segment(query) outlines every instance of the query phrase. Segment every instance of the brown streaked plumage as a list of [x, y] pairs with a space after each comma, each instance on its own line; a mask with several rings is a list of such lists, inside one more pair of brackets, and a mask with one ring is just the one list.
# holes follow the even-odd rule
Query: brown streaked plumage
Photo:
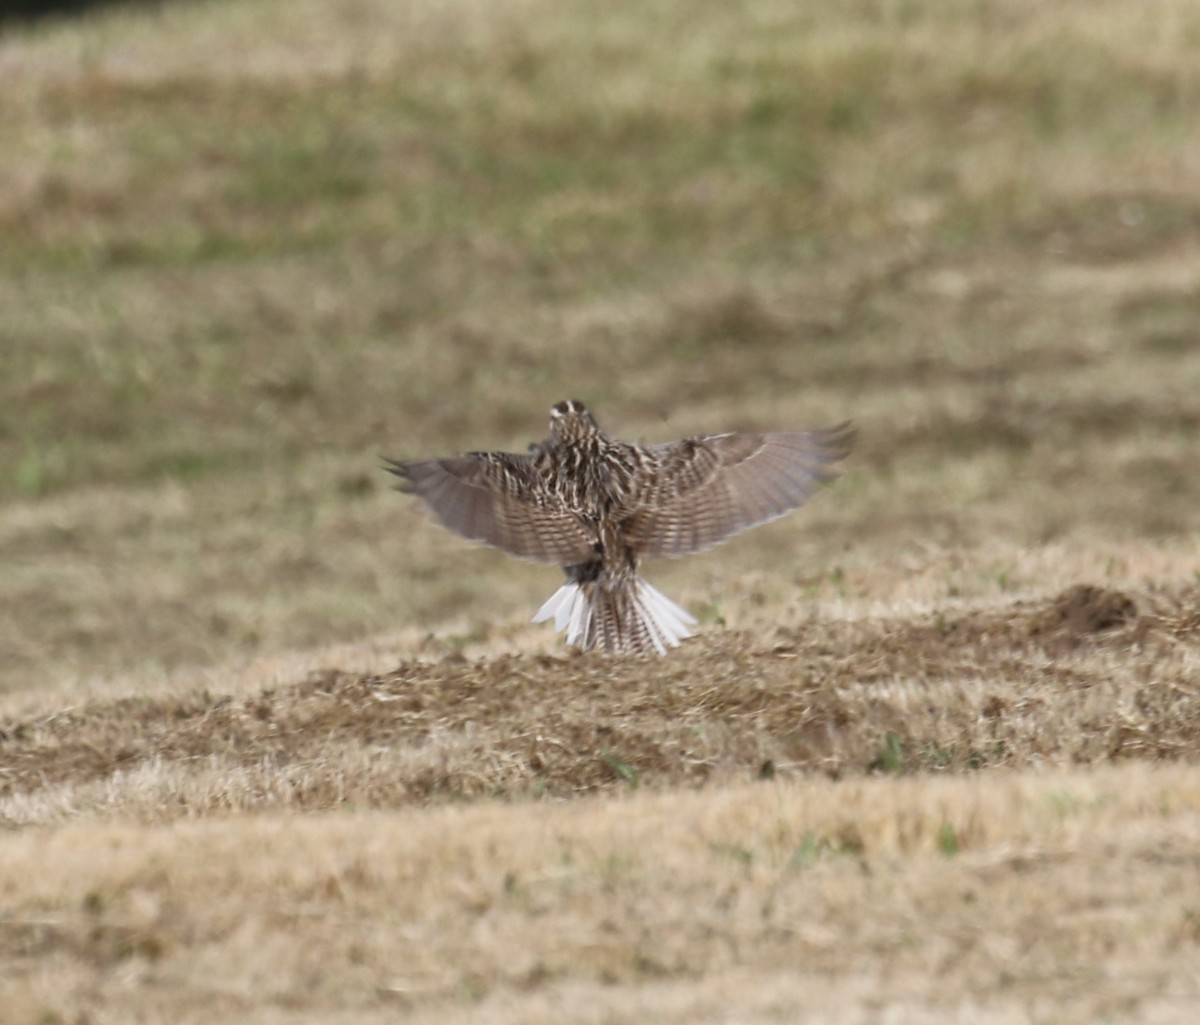
[[656, 446], [631, 445], [606, 436], [582, 403], [569, 399], [552, 407], [549, 438], [524, 454], [477, 452], [458, 457], [418, 461], [388, 460], [388, 470], [401, 478], [400, 489], [420, 496], [443, 525], [462, 536], [489, 544], [519, 557], [562, 565], [568, 580], [533, 618], [536, 623], [550, 618], [582, 649], [664, 653], [690, 634], [694, 619], [637, 575], [641, 557], [678, 557], [707, 549], [744, 530], [779, 517], [796, 508], [835, 475], [832, 465], [846, 456], [855, 436], [850, 423], [813, 431], [741, 432], [701, 436]]

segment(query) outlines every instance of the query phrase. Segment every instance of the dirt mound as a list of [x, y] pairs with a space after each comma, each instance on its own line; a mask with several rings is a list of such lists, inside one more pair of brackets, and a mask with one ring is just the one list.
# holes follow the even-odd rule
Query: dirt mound
[[1185, 663], [1189, 647], [1124, 594], [1079, 586], [1049, 600], [905, 621], [812, 622], [780, 634], [769, 648], [736, 631], [711, 632], [666, 660], [518, 654], [474, 662], [452, 656], [433, 663], [410, 662], [385, 675], [365, 676], [330, 669], [291, 686], [240, 699], [198, 695], [185, 699], [140, 699], [98, 704], [39, 719], [0, 722], [0, 797], [139, 785], [147, 790], [146, 814], [167, 818], [213, 808], [378, 806], [475, 796], [572, 795], [608, 787], [698, 785], [708, 780], [813, 773], [836, 777], [874, 772], [956, 771], [1051, 762], [1091, 763], [1114, 758], [1193, 758], [1200, 752], [1200, 699]]

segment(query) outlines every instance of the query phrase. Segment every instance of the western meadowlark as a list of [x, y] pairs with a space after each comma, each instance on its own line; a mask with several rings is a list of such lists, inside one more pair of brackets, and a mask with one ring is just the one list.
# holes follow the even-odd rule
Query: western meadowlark
[[816, 431], [740, 432], [700, 436], [666, 444], [646, 446], [625, 443], [607, 436], [581, 402], [567, 399], [551, 408], [549, 437], [523, 454], [478, 451], [451, 458], [413, 461], [387, 460], [387, 469], [401, 479], [400, 490], [420, 496], [447, 529], [522, 558], [560, 564], [568, 581], [542, 606], [532, 621], [554, 620], [557, 631], [567, 630], [567, 641], [584, 649], [664, 653], [689, 635], [697, 620], [642, 579], [636, 570], [642, 557], [677, 557], [705, 550], [741, 531], [777, 518], [798, 507], [835, 474], [830, 465], [846, 456], [855, 437], [850, 423]]

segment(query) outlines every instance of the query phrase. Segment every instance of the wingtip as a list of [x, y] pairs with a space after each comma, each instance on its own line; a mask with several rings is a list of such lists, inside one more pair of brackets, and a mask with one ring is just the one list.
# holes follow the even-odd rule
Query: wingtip
[[411, 492], [414, 486], [414, 482], [410, 463], [384, 456], [382, 460], [382, 469], [398, 478], [400, 482], [396, 483], [396, 489], [405, 492]]
[[819, 432], [823, 444], [833, 459], [841, 459], [846, 457], [854, 447], [858, 437], [858, 429], [853, 420], [846, 420]]

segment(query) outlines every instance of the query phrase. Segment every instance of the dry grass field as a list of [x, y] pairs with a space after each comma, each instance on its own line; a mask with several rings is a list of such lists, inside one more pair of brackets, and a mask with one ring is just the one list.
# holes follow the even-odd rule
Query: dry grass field
[[[655, 4], [210, 0], [5, 30], [0, 35], [0, 1021], [22, 1025], [212, 1022], [1188, 1023], [1200, 1017], [1200, 9], [1186, 0]], [[712, 430], [856, 422], [860, 439], [842, 478], [800, 513], [693, 559], [646, 566], [646, 577], [702, 620], [699, 634], [666, 660], [580, 656], [529, 618], [560, 576], [448, 537], [389, 485], [379, 459], [524, 445], [544, 435], [548, 406], [569, 395], [586, 400], [613, 434], [656, 441]]]

